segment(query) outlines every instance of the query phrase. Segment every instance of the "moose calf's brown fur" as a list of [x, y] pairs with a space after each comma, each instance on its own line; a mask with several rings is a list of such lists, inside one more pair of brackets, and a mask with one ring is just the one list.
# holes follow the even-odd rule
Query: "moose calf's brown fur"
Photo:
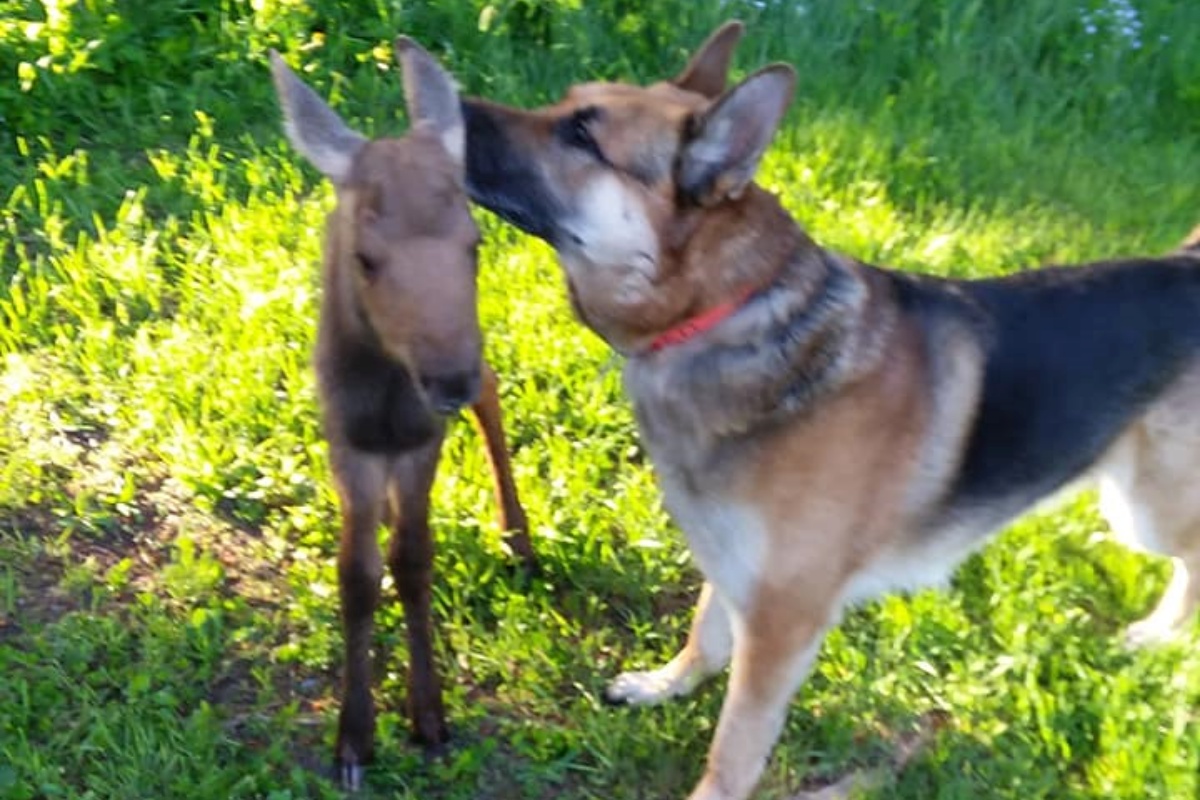
[[343, 786], [356, 790], [373, 755], [374, 719], [369, 652], [383, 566], [376, 534], [381, 521], [392, 529], [387, 558], [404, 607], [409, 645], [408, 712], [416, 740], [433, 747], [447, 739], [439, 681], [433, 658], [430, 603], [433, 545], [428, 523], [429, 495], [444, 437], [446, 416], [469, 404], [483, 436], [494, 475], [501, 524], [515, 553], [529, 566], [533, 560], [525, 515], [516, 495], [504, 442], [495, 374], [484, 364], [476, 304], [476, 250], [479, 238], [463, 189], [464, 128], [454, 83], [430, 55], [403, 36], [396, 42], [413, 128], [405, 138], [369, 140], [352, 130], [272, 52], [271, 65], [289, 139], [336, 187], [337, 205], [327, 219], [322, 300], [315, 362], [330, 460], [340, 502], [342, 525], [338, 571], [346, 654], [344, 681], [335, 756]]

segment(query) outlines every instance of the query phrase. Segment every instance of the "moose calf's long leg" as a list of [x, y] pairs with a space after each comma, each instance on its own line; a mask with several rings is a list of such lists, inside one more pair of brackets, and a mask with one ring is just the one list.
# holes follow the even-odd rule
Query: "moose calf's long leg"
[[439, 679], [434, 661], [431, 605], [433, 541], [429, 525], [429, 496], [435, 475], [442, 442], [440, 435], [434, 443], [396, 459], [391, 472], [390, 498], [393, 523], [388, 560], [404, 609], [409, 649], [408, 694], [408, 712], [415, 740], [427, 746], [436, 747], [448, 740]]
[[605, 691], [605, 698], [609, 703], [640, 705], [658, 703], [671, 698], [688, 694], [706, 678], [722, 669], [728, 664], [733, 644], [730, 617], [723, 603], [715, 594], [712, 584], [705, 582], [701, 590], [691, 628], [684, 648], [667, 664], [655, 670], [623, 673], [614, 680]]
[[1133, 647], [1170, 641], [1184, 630], [1200, 602], [1200, 495], [1180, 488], [1189, 485], [1200, 472], [1200, 427], [1193, 412], [1200, 397], [1200, 367], [1182, 379], [1148, 411], [1141, 424], [1133, 427], [1112, 449], [1101, 466], [1099, 485], [1100, 509], [1115, 535], [1128, 544], [1172, 557], [1172, 576], [1155, 609], [1146, 617], [1132, 624], [1125, 632], [1125, 642]]
[[500, 511], [500, 525], [505, 534], [507, 543], [527, 567], [534, 567], [535, 559], [529, 535], [526, 515], [521, 505], [515, 488], [503, 425], [498, 392], [498, 379], [490, 365], [484, 364], [481, 390], [479, 399], [472, 407], [477, 429], [483, 437], [493, 477], [496, 501]]
[[335, 447], [330, 454], [339, 497], [342, 525], [337, 566], [345, 651], [342, 699], [335, 755], [342, 783], [347, 789], [357, 789], [361, 783], [364, 765], [372, 761], [374, 746], [374, 706], [372, 697], [370, 652], [374, 613], [378, 600], [383, 567], [377, 539], [377, 533], [382, 514], [386, 481], [386, 467], [382, 459]]

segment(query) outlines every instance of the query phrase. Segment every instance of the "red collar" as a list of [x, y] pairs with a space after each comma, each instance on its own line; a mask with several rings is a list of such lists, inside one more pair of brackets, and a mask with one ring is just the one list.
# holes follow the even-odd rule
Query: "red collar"
[[715, 327], [734, 313], [746, 303], [754, 292], [752, 289], [744, 289], [734, 298], [721, 303], [661, 333], [651, 341], [645, 352], [657, 352], [672, 346], [681, 344]]

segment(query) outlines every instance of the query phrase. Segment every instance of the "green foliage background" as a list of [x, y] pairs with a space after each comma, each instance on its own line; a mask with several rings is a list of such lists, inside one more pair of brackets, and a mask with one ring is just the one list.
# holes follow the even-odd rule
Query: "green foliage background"
[[[381, 136], [405, 129], [390, 44], [396, 33], [411, 34], [441, 58], [467, 92], [526, 106], [554, 100], [573, 81], [602, 78], [647, 82], [675, 73], [710, 29], [732, 15], [748, 22], [735, 72], [781, 58], [801, 73], [798, 95], [760, 176], [821, 242], [869, 260], [950, 275], [989, 275], [1039, 264], [1169, 249], [1200, 217], [1200, 5], [1163, 0], [768, 2], [443, 2], [0, 0], [0, 615], [0, 796], [16, 798], [332, 797], [323, 773], [331, 741], [340, 643], [333, 564], [335, 518], [308, 361], [315, 319], [320, 228], [332, 194], [283, 142], [264, 56], [274, 46], [358, 129]], [[372, 795], [419, 798], [682, 798], [698, 773], [720, 702], [720, 683], [666, 709], [611, 711], [597, 701], [605, 680], [625, 666], [656, 664], [681, 643], [697, 577], [660, 505], [609, 354], [571, 319], [551, 253], [480, 212], [486, 239], [480, 285], [490, 360], [500, 369], [517, 474], [546, 571], [527, 585], [512, 576], [495, 527], [482, 451], [467, 425], [456, 428], [437, 487], [439, 648], [457, 740], [447, 759], [428, 763], [406, 743], [403, 719], [403, 622], [395, 606], [379, 614], [380, 760], [368, 779]], [[887, 758], [896, 737], [934, 708], [950, 718], [930, 749], [878, 791], [880, 797], [1194, 798], [1200, 787], [1200, 661], [1188, 646], [1125, 653], [1116, 634], [1155, 602], [1165, 565], [1110, 544], [1087, 496], [1061, 511], [1025, 520], [961, 569], [949, 589], [884, 600], [854, 614], [830, 637], [812, 681], [800, 694], [760, 795], [774, 799]]]

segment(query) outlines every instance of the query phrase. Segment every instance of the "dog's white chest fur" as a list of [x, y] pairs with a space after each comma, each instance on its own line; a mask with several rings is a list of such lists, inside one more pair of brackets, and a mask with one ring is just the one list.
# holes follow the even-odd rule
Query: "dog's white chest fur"
[[644, 298], [654, 277], [658, 258], [658, 237], [646, 214], [642, 201], [611, 174], [605, 174], [589, 182], [578, 195], [576, 211], [564, 225], [576, 243], [573, 248], [559, 253], [563, 264], [575, 278], [588, 270], [610, 270], [621, 274], [621, 280], [615, 287], [617, 299], [624, 302], [635, 302]]
[[684, 533], [692, 555], [707, 580], [715, 586], [724, 600], [737, 610], [746, 608], [765, 567], [766, 530], [761, 517], [753, 507], [718, 495], [696, 493], [684, 487], [678, 478], [668, 468], [659, 470], [659, 481], [667, 508], [676, 523]]
[[653, 463], [666, 508], [687, 539], [691, 554], [709, 582], [713, 584], [726, 603], [737, 609], [745, 609], [766, 567], [767, 531], [765, 522], [757, 509], [725, 492], [704, 469], [692, 466], [705, 460], [704, 451], [708, 437], [690, 428], [684, 417], [674, 412], [675, 406], [665, 399], [670, 396], [653, 368], [631, 363], [626, 366], [626, 386], [637, 407], [641, 435]]

